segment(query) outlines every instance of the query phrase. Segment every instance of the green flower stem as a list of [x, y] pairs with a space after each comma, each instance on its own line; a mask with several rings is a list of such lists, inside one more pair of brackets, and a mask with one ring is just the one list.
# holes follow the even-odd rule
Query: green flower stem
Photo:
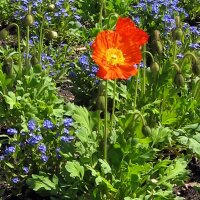
[[[143, 61], [144, 65], [143, 70], [143, 85], [142, 89], [143, 93], [142, 91], [143, 95], [145, 95], [146, 85], [146, 53], [143, 57]], [[144, 45], [143, 50], [146, 51], [146, 45]]]
[[140, 68], [138, 64], [138, 71], [136, 81], [135, 91], [134, 100], [134, 104], [133, 111], [135, 111], [137, 104], [137, 94], [138, 86], [139, 78]]
[[104, 158], [107, 162], [107, 146], [108, 132], [108, 117], [107, 112], [108, 110], [107, 105], [107, 101], [108, 95], [107, 97], [108, 84], [108, 80], [106, 80], [105, 91], [105, 122], [104, 129], [105, 127], [104, 134]]
[[29, 63], [29, 40], [30, 32], [30, 28], [31, 27], [27, 26], [26, 33], [27, 33], [26, 38], [26, 63], [25, 61], [26, 65], [26, 71], [25, 69], [26, 72], [29, 71], [29, 66], [30, 68]]
[[151, 59], [153, 63], [155, 61], [153, 55], [148, 51], [145, 50], [141, 53], [144, 54], [149, 54], [151, 58]]
[[181, 71], [181, 67], [180, 67], [174, 62], [173, 61], [172, 66], [174, 66], [177, 72], [180, 72]]
[[176, 56], [177, 46], [176, 39], [174, 42], [173, 56], [173, 62], [177, 61], [176, 60]]
[[18, 76], [21, 80], [22, 74], [22, 62], [21, 53], [21, 49], [20, 34], [20, 30], [19, 26], [15, 23], [13, 23], [9, 25], [7, 29], [9, 29], [13, 27], [14, 25], [17, 29], [17, 33], [18, 47], [19, 62], [19, 67]]
[[115, 105], [116, 95], [116, 88], [117, 82], [115, 78], [114, 82], [113, 95], [113, 105], [112, 109], [111, 122], [111, 131], [112, 131], [114, 120]]
[[139, 115], [142, 120], [143, 125], [145, 125], [146, 124], [144, 118], [139, 110], [135, 110], [133, 113], [133, 118], [134, 120], [134, 116]]
[[99, 23], [101, 30], [103, 28], [102, 24], [103, 14], [103, 10], [105, 13], [106, 4], [106, 0], [100, 0], [101, 5], [100, 10], [99, 19]]
[[184, 56], [181, 63], [180, 67], [181, 69], [185, 60], [185, 58], [189, 57], [190, 56], [194, 58], [196, 61], [196, 56], [192, 53], [191, 52], [187, 52]]
[[44, 20], [45, 19], [43, 15], [43, 17], [42, 22], [40, 28], [39, 39], [39, 43], [38, 56], [38, 60], [41, 65], [41, 57], [43, 45], [43, 34]]

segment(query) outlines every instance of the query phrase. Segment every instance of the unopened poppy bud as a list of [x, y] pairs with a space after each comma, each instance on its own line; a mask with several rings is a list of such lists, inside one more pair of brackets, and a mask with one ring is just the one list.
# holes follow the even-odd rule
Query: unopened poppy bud
[[5, 28], [1, 30], [0, 33], [0, 40], [4, 40], [8, 37], [9, 33], [9, 31]]
[[55, 31], [48, 31], [47, 37], [50, 39], [56, 39], [58, 37], [58, 33]]
[[181, 74], [183, 73], [177, 72], [174, 78], [174, 83], [179, 87], [185, 86], [184, 85], [184, 81], [185, 83], [183, 75]]
[[183, 35], [183, 32], [181, 28], [177, 28], [173, 30], [172, 31], [172, 36], [174, 40], [181, 40]]
[[195, 57], [192, 61], [192, 71], [196, 76], [200, 75], [200, 61], [196, 58]]
[[175, 17], [176, 27], [180, 27], [180, 17], [178, 16]]
[[5, 59], [3, 63], [2, 69], [3, 73], [4, 73], [9, 76], [11, 76], [12, 75], [13, 61], [11, 57], [9, 57]]
[[154, 39], [156, 40], [160, 40], [160, 32], [157, 30], [155, 30], [154, 33]]
[[32, 66], [34, 66], [39, 63], [38, 59], [37, 59], [36, 55], [34, 55], [32, 56], [30, 61]]
[[32, 14], [27, 14], [24, 19], [24, 22], [26, 26], [30, 26], [33, 25], [34, 21], [34, 18]]
[[54, 11], [55, 7], [55, 5], [54, 4], [50, 4], [47, 9], [48, 12], [50, 12]]
[[150, 136], [152, 132], [150, 127], [147, 125], [143, 125], [142, 130], [142, 134], [143, 132], [144, 136]]
[[160, 40], [154, 40], [153, 43], [153, 47], [156, 52], [156, 53], [161, 54], [162, 54], [163, 50], [163, 48], [162, 44]]
[[105, 106], [106, 108], [105, 103], [105, 96], [98, 96], [97, 98], [97, 102], [96, 107], [97, 105], [97, 110], [105, 111]]
[[157, 62], [153, 62], [150, 66], [151, 72], [152, 70], [153, 75], [156, 75], [157, 74], [159, 70], [159, 66]]

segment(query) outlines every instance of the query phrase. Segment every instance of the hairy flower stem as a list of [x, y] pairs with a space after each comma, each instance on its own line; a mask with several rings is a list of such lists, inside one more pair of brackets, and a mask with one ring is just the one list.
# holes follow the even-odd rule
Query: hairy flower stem
[[15, 23], [12, 23], [12, 25], [11, 23], [7, 29], [9, 29], [15, 26], [17, 29], [17, 33], [18, 47], [19, 62], [19, 66], [18, 75], [19, 79], [21, 79], [22, 75], [22, 62], [21, 53], [21, 49], [20, 34], [20, 30], [19, 26]]
[[133, 111], [135, 111], [137, 104], [137, 93], [138, 87], [139, 77], [140, 73], [138, 72], [140, 72], [140, 68], [138, 65], [138, 71], [136, 79], [135, 93], [134, 98], [134, 104]]
[[[143, 61], [144, 65], [143, 70], [143, 81], [142, 94], [145, 95], [146, 85], [146, 53], [143, 57]], [[144, 51], [146, 51], [146, 45], [144, 45], [143, 50]]]
[[114, 82], [113, 95], [113, 105], [112, 109], [111, 122], [111, 131], [112, 131], [114, 120], [115, 104], [116, 94], [116, 87], [117, 83], [115, 82], [117, 82], [115, 78]]
[[26, 61], [25, 62], [26, 66], [26, 70], [24, 71], [28, 72], [30, 68], [29, 61], [29, 41], [30, 31], [30, 27], [28, 26], [27, 25], [26, 34], [27, 32], [26, 37]]
[[107, 101], [108, 97], [107, 95], [108, 85], [108, 80], [106, 80], [105, 91], [105, 122], [104, 129], [105, 127], [104, 134], [104, 158], [107, 162], [107, 147], [108, 131], [108, 117], [107, 112], [108, 114], [107, 110], [108, 111], [107, 105], [108, 99]]
[[102, 29], [103, 25], [102, 27], [103, 12], [105, 12], [106, 4], [106, 0], [100, 0], [101, 6], [100, 8], [99, 21], [100, 28]]
[[196, 57], [193, 53], [189, 52], [186, 52], [183, 58], [180, 66], [181, 69], [183, 65], [186, 58], [189, 57], [193, 57], [193, 59], [196, 59]]
[[177, 61], [176, 60], [176, 56], [177, 46], [176, 39], [174, 42], [173, 56], [173, 62]]
[[139, 115], [142, 120], [142, 124], [145, 125], [145, 121], [144, 118], [139, 110], [135, 110], [133, 113], [133, 118], [134, 120], [134, 116]]
[[39, 43], [38, 56], [38, 60], [41, 65], [41, 57], [43, 45], [43, 33], [44, 21], [45, 17], [43, 16], [42, 22], [40, 28], [39, 39]]

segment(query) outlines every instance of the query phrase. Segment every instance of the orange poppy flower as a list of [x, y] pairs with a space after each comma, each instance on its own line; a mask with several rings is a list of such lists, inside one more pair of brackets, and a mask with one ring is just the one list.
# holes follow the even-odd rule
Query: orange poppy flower
[[95, 40], [92, 45], [93, 52], [92, 57], [93, 59], [99, 67], [99, 69], [97, 73], [97, 76], [101, 78], [106, 80], [110, 79], [110, 80], [119, 78], [120, 79], [127, 79], [131, 76], [135, 75], [137, 73], [137, 69], [133, 65], [136, 64], [140, 62], [142, 57], [139, 48], [135, 48], [135, 45], [132, 43], [126, 43], [124, 42], [122, 37], [117, 32], [109, 30], [106, 31], [103, 31], [98, 34]]
[[[140, 38], [139, 36], [135, 37], [134, 38], [128, 34], [126, 37], [125, 30], [121, 31], [120, 32], [120, 28], [124, 29], [130, 27], [132, 32], [134, 28], [125, 21], [123, 28], [123, 18], [119, 18], [118, 28], [117, 26], [115, 31], [107, 30], [99, 33], [96, 38], [92, 45], [93, 52], [92, 57], [93, 59], [99, 67], [97, 74], [97, 76], [105, 80], [122, 79], [127, 79], [136, 74], [138, 70], [133, 66], [141, 62], [142, 56], [140, 50], [140, 46], [145, 43], [145, 40]], [[138, 33], [140, 33], [137, 28], [135, 28]], [[135, 39], [138, 37], [138, 43]], [[128, 28], [126, 31], [129, 32]]]
[[125, 38], [123, 39], [127, 39], [132, 42], [139, 46], [143, 45], [147, 43], [149, 37], [147, 33], [141, 29], [137, 28], [134, 23], [130, 18], [123, 18], [119, 17], [117, 21], [116, 28], [116, 32], [117, 32]]

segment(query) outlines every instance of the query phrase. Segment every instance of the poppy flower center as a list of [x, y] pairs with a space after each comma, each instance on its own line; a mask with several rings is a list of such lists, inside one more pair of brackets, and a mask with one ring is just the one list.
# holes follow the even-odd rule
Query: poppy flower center
[[109, 48], [106, 52], [106, 59], [108, 63], [108, 64], [115, 65], [121, 64], [123, 63], [125, 59], [123, 55], [122, 51], [116, 48]]

